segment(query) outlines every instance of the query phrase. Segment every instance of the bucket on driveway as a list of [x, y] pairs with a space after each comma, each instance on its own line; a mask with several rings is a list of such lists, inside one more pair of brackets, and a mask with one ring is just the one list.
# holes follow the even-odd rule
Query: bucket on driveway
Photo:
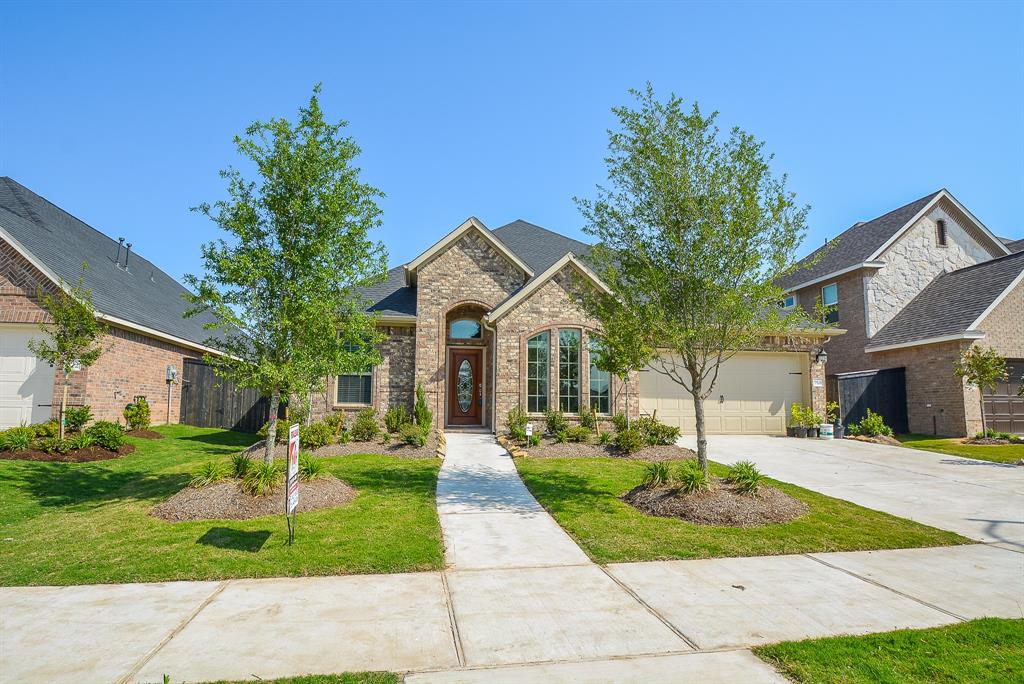
[[833, 433], [834, 425], [827, 423], [823, 423], [818, 426], [819, 428], [819, 433], [818, 435], [819, 439], [829, 440], [833, 440]]

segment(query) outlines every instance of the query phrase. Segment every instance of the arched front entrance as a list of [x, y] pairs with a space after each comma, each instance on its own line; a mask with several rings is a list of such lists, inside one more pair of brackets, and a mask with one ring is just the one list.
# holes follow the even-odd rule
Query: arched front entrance
[[493, 334], [482, 326], [482, 318], [488, 309], [475, 303], [457, 306], [447, 313], [446, 321], [445, 425], [456, 427], [482, 427], [487, 425], [490, 405], [490, 366], [492, 362]]

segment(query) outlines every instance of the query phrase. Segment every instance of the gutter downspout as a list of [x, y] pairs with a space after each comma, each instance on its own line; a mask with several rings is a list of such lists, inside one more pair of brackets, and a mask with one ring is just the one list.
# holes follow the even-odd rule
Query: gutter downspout
[[496, 380], [498, 360], [497, 358], [498, 344], [498, 339], [495, 327], [488, 325], [487, 316], [481, 317], [481, 322], [484, 329], [491, 332], [494, 349], [491, 360], [492, 368], [492, 380], [491, 389], [493, 398], [489, 408], [492, 414], [491, 429], [492, 427], [492, 434], [497, 434], [497, 429], [496, 422], [497, 416], [496, 401], [497, 393]]

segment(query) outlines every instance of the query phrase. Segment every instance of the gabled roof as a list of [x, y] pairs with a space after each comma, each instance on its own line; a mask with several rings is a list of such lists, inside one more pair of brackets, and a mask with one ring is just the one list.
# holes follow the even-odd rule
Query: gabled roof
[[512, 263], [523, 271], [528, 278], [534, 275], [533, 271], [515, 252], [510, 249], [488, 229], [484, 224], [474, 217], [471, 217], [464, 222], [405, 266], [405, 280], [407, 285], [415, 285], [417, 271], [420, 266], [428, 262], [468, 232], [476, 232]]
[[188, 290], [158, 267], [134, 251], [128, 256], [128, 269], [114, 265], [119, 243], [8, 177], [1, 177], [0, 182], [0, 236], [7, 240], [41, 271], [55, 282], [77, 283], [82, 274], [83, 261], [89, 266], [84, 275], [84, 286], [90, 290], [95, 309], [113, 323], [135, 328], [148, 334], [157, 333], [171, 340], [188, 342], [193, 347], [205, 348], [204, 341], [216, 334], [203, 328], [203, 323], [212, 319], [208, 316], [182, 317], [188, 306], [182, 296]]
[[1001, 238], [1007, 248], [1011, 253], [1015, 253], [1019, 252], [1024, 251], [1024, 239], [1017, 239]]
[[532, 279], [519, 290], [486, 315], [488, 322], [492, 323], [502, 318], [520, 303], [528, 298], [539, 288], [567, 266], [573, 266], [580, 275], [591, 281], [595, 286], [610, 294], [609, 289], [590, 268], [571, 252], [569, 252], [553, 263], [542, 273]]
[[881, 268], [885, 263], [878, 260], [886, 249], [938, 203], [944, 200], [949, 202], [973, 224], [978, 234], [991, 243], [992, 251], [999, 255], [1010, 253], [1004, 244], [946, 190], [941, 189], [869, 221], [856, 223], [838, 236], [800, 261], [795, 271], [778, 280], [779, 286], [789, 290], [797, 290], [860, 268]]
[[1024, 280], [1024, 251], [940, 275], [923, 290], [869, 341], [865, 351], [871, 352], [956, 339], [979, 339], [985, 335], [976, 328], [1004, 297]]

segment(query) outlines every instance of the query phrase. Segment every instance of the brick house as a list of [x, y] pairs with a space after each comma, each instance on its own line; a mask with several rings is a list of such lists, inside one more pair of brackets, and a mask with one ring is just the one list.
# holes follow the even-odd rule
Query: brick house
[[[354, 411], [368, 406], [380, 411], [398, 403], [411, 408], [417, 383], [422, 385], [438, 426], [502, 430], [509, 409], [521, 407], [538, 420], [546, 409], [562, 409], [571, 419], [583, 404], [605, 415], [628, 410], [632, 416], [657, 411], [659, 418], [693, 432], [693, 403], [681, 388], [648, 369], [631, 374], [628, 385], [591, 365], [591, 340], [600, 333], [599, 325], [576, 306], [569, 291], [580, 284], [605, 287], [584, 261], [588, 245], [518, 219], [492, 231], [472, 217], [413, 260], [389, 271], [386, 281], [366, 291], [370, 309], [380, 314], [379, 323], [388, 337], [381, 349], [382, 363], [359, 374], [331, 378], [314, 411], [321, 415], [331, 410]], [[709, 432], [783, 433], [791, 403], [811, 403], [819, 412], [825, 408], [824, 368], [818, 357], [827, 338], [842, 331], [817, 329], [798, 337], [766, 340], [762, 348], [742, 352], [725, 363], [712, 400], [705, 402]]]
[[39, 292], [55, 292], [62, 281], [76, 283], [83, 274], [83, 263], [89, 264], [84, 273], [84, 285], [91, 290], [93, 303], [109, 330], [102, 342], [105, 351], [94, 366], [72, 374], [68, 405], [89, 404], [97, 419], [122, 420], [122, 409], [137, 396], [144, 396], [151, 403], [153, 423], [179, 422], [181, 384], [166, 382], [168, 366], [180, 372], [186, 359], [200, 358], [208, 349], [203, 343], [211, 334], [202, 328], [203, 318], [184, 319], [183, 286], [147, 260], [6, 176], [0, 179], [0, 428], [46, 421], [59, 412], [63, 381], [47, 364], [35, 358], [26, 342], [40, 335], [39, 324], [48, 318], [39, 304]]
[[[964, 349], [977, 342], [991, 346], [1007, 357], [1013, 371], [1010, 381], [986, 397], [986, 410], [999, 430], [1024, 432], [1024, 402], [1014, 398], [1019, 377], [1024, 371], [1024, 257], [1024, 242], [997, 238], [947, 190], [940, 190], [867, 222], [859, 222], [807, 257], [798, 269], [779, 282], [789, 291], [785, 304], [813, 310], [819, 301], [836, 309], [829, 317], [848, 332], [829, 345], [827, 367], [829, 391], [842, 400], [845, 422], [862, 416], [866, 408], [884, 404], [898, 414], [902, 407], [891, 408], [893, 398], [905, 392], [905, 416], [891, 415], [891, 420], [904, 423], [911, 432], [961, 436], [981, 430], [979, 394], [953, 375], [953, 365]], [[903, 387], [881, 385], [882, 376], [899, 369]], [[883, 388], [884, 397], [873, 393], [872, 384]]]

